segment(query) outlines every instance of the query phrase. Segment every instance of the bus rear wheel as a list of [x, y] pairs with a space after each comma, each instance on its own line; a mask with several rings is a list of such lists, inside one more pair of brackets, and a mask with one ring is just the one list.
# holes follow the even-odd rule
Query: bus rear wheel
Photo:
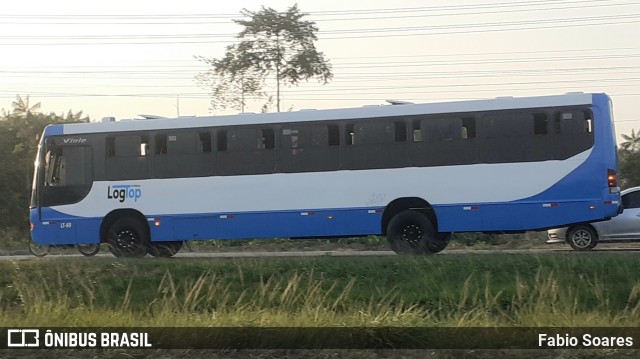
[[89, 257], [96, 255], [99, 252], [100, 248], [100, 244], [81, 244], [77, 246], [78, 251], [83, 255]]
[[450, 235], [446, 234], [436, 233], [433, 225], [429, 218], [421, 212], [413, 210], [406, 210], [395, 215], [388, 224], [387, 231], [387, 238], [392, 249], [399, 254], [432, 254], [437, 253], [446, 248]]
[[106, 241], [110, 250], [115, 257], [143, 257], [146, 255], [149, 242], [149, 237], [148, 232], [144, 225], [135, 219], [127, 218], [120, 218], [113, 223], [109, 228]]
[[180, 241], [169, 241], [165, 242], [150, 242], [147, 249], [149, 254], [155, 257], [171, 257], [175, 255], [181, 248], [184, 242]]

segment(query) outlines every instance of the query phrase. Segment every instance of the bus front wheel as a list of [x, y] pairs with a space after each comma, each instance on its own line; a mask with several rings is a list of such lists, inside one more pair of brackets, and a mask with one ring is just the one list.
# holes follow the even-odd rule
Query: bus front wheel
[[115, 257], [144, 257], [147, 252], [149, 241], [149, 237], [148, 232], [144, 225], [135, 219], [127, 218], [120, 218], [113, 223], [109, 228], [107, 236], [107, 242], [109, 249]]
[[387, 231], [387, 238], [392, 249], [399, 254], [432, 254], [440, 252], [447, 246], [450, 236], [446, 234], [436, 233], [433, 225], [429, 218], [421, 212], [414, 210], [406, 210], [395, 215], [388, 224]]
[[29, 244], [28, 246], [29, 252], [33, 255], [37, 257], [42, 257], [46, 256], [49, 252], [50, 250], [50, 246], [48, 245], [44, 245], [36, 244], [33, 240], [29, 240]]

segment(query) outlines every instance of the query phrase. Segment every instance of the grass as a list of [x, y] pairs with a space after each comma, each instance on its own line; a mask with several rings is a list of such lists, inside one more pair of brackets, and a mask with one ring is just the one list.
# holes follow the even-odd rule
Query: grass
[[0, 243], [0, 255], [4, 255], [16, 253], [28, 253], [28, 243], [29, 233], [28, 228], [10, 228], [0, 228], [0, 237], [2, 240]]
[[[221, 259], [189, 258], [125, 260], [106, 257], [88, 258], [48, 258], [18, 261], [0, 261], [0, 327], [60, 326], [105, 327], [127, 326], [138, 327], [259, 326], [316, 327], [450, 327], [505, 326], [509, 327], [562, 326], [588, 327], [605, 326], [637, 326], [640, 321], [640, 280], [635, 275], [640, 269], [636, 254], [623, 252], [592, 255], [581, 255], [569, 252], [542, 255], [500, 254], [432, 256], [428, 257], [342, 257]], [[518, 358], [637, 358], [636, 350], [438, 350], [221, 350], [68, 350], [49, 351], [28, 350], [2, 353], [11, 357], [76, 357], [99, 358], [212, 358], [302, 358]]]
[[636, 326], [640, 321], [640, 280], [632, 274], [640, 272], [640, 262], [634, 254], [577, 255], [569, 253], [539, 256], [495, 254], [487, 255], [414, 257], [221, 259], [167, 259], [121, 260], [108, 258], [40, 259], [0, 263], [0, 326], [280, 326], [552, 326]]

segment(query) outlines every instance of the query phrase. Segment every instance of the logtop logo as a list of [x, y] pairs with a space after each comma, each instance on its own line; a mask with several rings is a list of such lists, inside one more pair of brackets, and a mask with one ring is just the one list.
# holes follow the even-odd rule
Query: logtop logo
[[142, 196], [142, 190], [140, 185], [116, 185], [112, 186], [108, 186], [108, 193], [107, 198], [116, 200], [122, 203], [128, 200], [132, 200], [136, 203]]

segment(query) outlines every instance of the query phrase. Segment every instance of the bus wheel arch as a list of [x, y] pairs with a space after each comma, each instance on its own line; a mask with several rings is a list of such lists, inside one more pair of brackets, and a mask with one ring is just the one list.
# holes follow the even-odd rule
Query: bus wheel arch
[[438, 233], [437, 218], [435, 212], [432, 207], [428, 202], [420, 198], [412, 197], [410, 198], [402, 198], [394, 200], [384, 210], [382, 220], [382, 233], [387, 236], [390, 246], [396, 253], [403, 254], [431, 254], [438, 253], [447, 247], [450, 237], [450, 233]]
[[387, 228], [392, 218], [401, 212], [408, 210], [415, 210], [424, 214], [431, 222], [434, 226], [434, 228], [437, 232], [437, 219], [434, 211], [430, 203], [423, 199], [418, 197], [404, 197], [393, 200], [386, 206], [383, 212], [381, 224], [381, 231], [383, 235], [387, 235]]
[[146, 255], [150, 239], [150, 230], [145, 217], [139, 211], [131, 209], [120, 209], [110, 212], [103, 220], [100, 229], [100, 234], [101, 242], [106, 243], [112, 253], [117, 257], [142, 257]]

